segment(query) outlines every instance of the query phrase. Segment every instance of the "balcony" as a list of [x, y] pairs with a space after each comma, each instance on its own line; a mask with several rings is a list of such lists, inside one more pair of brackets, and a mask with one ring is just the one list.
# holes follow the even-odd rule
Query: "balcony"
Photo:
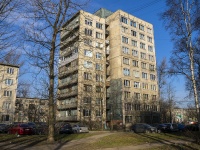
[[77, 103], [67, 103], [69, 104], [64, 104], [57, 106], [57, 109], [63, 109], [76, 108], [77, 107]]
[[106, 45], [109, 45], [110, 41], [109, 43], [109, 40], [107, 40], [105, 41]]
[[107, 55], [111, 54], [109, 52], [110, 50], [108, 46], [105, 51], [106, 55]]
[[59, 84], [59, 89], [61, 89], [71, 85], [78, 82], [78, 78], [73, 78], [75, 79], [69, 80], [66, 82], [60, 85]]
[[78, 58], [78, 53], [76, 53], [71, 56], [72, 57], [66, 58], [66, 60], [60, 62], [60, 66], [59, 67], [63, 66], [69, 63]]
[[66, 70], [59, 73], [59, 77], [60, 79], [65, 77], [70, 74], [78, 70], [78, 66], [73, 66], [75, 67], [72, 67]]
[[78, 94], [78, 89], [65, 93], [63, 93], [59, 94], [58, 99], [63, 99], [69, 97], [74, 96]]
[[59, 121], [77, 121], [77, 116], [59, 116], [61, 117], [57, 117], [56, 120]]
[[79, 25], [78, 23], [74, 23], [76, 24], [71, 24], [73, 25], [68, 26], [66, 30], [64, 29], [61, 33], [61, 40], [65, 39], [64, 38], [68, 36], [68, 34], [69, 34], [75, 30], [78, 29]]

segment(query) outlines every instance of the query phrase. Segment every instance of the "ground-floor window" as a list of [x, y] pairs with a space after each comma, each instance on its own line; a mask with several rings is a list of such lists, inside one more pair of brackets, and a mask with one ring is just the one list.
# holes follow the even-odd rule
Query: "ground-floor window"
[[125, 116], [125, 123], [129, 123], [132, 122], [132, 116]]

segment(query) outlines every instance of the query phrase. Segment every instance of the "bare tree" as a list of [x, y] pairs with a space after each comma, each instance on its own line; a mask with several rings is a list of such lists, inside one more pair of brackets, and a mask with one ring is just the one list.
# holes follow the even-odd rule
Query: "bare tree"
[[[29, 20], [25, 27], [26, 31], [26, 35], [25, 39], [32, 45], [31, 49], [26, 49], [28, 55], [31, 61], [32, 65], [36, 67], [38, 73], [41, 72], [46, 73], [49, 81], [48, 93], [49, 103], [49, 129], [47, 141], [50, 142], [54, 142], [54, 134], [55, 112], [54, 108], [56, 99], [56, 93], [55, 89], [57, 88], [56, 85], [57, 81], [56, 80], [57, 70], [56, 66], [58, 66], [58, 59], [60, 43], [59, 41], [60, 37], [60, 33], [65, 22], [78, 10], [83, 6], [85, 6], [84, 1], [80, 2], [71, 0], [51, 0], [47, 1], [43, 0], [31, 0], [27, 2], [28, 6], [26, 10]], [[69, 28], [65, 30], [70, 30]]]
[[172, 66], [171, 73], [184, 75], [187, 79], [191, 81], [195, 105], [196, 109], [196, 113], [198, 114], [198, 119], [200, 123], [199, 107], [199, 103], [197, 91], [197, 86], [195, 72], [197, 68], [196, 68], [194, 60], [196, 51], [198, 49], [195, 49], [197, 42], [198, 37], [197, 39], [200, 23], [199, 25], [200, 7], [200, 1], [196, 0], [167, 0], [166, 3], [168, 7], [166, 11], [162, 13], [162, 18], [164, 21], [167, 30], [168, 29], [169, 29], [172, 36], [172, 39], [174, 43], [174, 47], [173, 54], [171, 58], [171, 62]]

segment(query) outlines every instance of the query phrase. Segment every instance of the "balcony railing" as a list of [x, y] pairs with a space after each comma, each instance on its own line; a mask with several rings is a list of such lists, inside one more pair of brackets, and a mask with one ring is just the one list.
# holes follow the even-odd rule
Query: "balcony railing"
[[76, 108], [77, 107], [77, 103], [70, 103], [68, 104], [63, 104], [56, 107], [59, 109], [63, 109], [72, 108]]
[[77, 116], [59, 116], [61, 117], [57, 117], [56, 120], [60, 121], [64, 120], [62, 121], [77, 121]]
[[74, 78], [74, 79], [66, 81], [66, 82], [60, 85], [59, 84], [59, 89], [61, 89], [68, 86], [69, 85], [73, 84], [78, 82], [78, 78]]
[[78, 89], [77, 89], [75, 90], [74, 90], [70, 92], [63, 93], [59, 94], [58, 99], [66, 98], [72, 96], [79, 94], [78, 93]]
[[72, 73], [77, 70], [78, 70], [78, 66], [74, 66], [74, 67], [69, 68], [66, 70], [59, 73], [59, 78], [62, 78], [66, 76], [71, 73]]
[[70, 62], [71, 62], [76, 59], [78, 58], [78, 53], [75, 53], [75, 54], [68, 58], [66, 58], [66, 60], [60, 62], [60, 67], [69, 63]]

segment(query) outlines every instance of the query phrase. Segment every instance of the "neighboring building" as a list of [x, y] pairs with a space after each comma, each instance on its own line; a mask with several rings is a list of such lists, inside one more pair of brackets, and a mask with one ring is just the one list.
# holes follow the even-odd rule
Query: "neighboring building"
[[79, 122], [83, 122], [88, 124], [92, 127], [103, 127], [106, 123], [111, 125], [125, 125], [136, 122], [157, 123], [159, 122], [158, 87], [157, 81], [155, 47], [154, 42], [153, 25], [129, 14], [121, 10], [119, 10], [113, 13], [105, 9], [101, 9], [94, 14], [89, 13], [81, 10], [66, 23], [63, 27], [63, 31], [61, 34], [61, 42], [60, 55], [58, 99], [58, 110], [57, 121]]
[[6, 64], [0, 63], [0, 122], [6, 123], [10, 123], [14, 121], [15, 104], [16, 98], [17, 86], [18, 82], [19, 66], [8, 64]]
[[48, 122], [48, 115], [49, 111], [48, 107], [49, 101], [47, 99], [29, 98], [17, 97], [16, 100], [15, 118], [15, 122]]

